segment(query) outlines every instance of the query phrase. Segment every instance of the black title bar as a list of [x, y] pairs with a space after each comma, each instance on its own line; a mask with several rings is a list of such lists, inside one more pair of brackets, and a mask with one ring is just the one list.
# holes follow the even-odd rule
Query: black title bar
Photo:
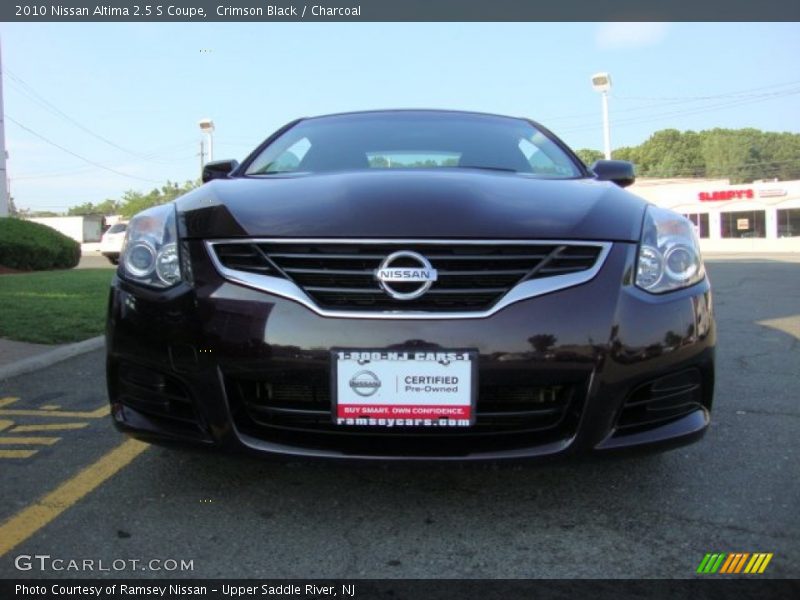
[[739, 578], [711, 576], [689, 580], [395, 580], [264, 580], [176, 579], [171, 580], [73, 579], [0, 580], [0, 597], [4, 600], [82, 600], [90, 598], [105, 600], [170, 600], [185, 599], [208, 600], [254, 599], [275, 600], [360, 600], [375, 599], [398, 600], [503, 600], [529, 598], [540, 600], [575, 598], [591, 598], [595, 600], [638, 598], [653, 600], [690, 598], [697, 600], [708, 598], [742, 600], [772, 598], [796, 598], [800, 596], [800, 584], [795, 580], [774, 580], [757, 577]]
[[532, 0], [343, 0], [308, 2], [289, 1], [272, 3], [249, 0], [224, 2], [205, 0], [168, 0], [162, 3], [152, 0], [109, 0], [95, 3], [81, 0], [45, 1], [21, 1], [0, 3], [0, 20], [7, 22], [152, 22], [175, 21], [208, 22], [342, 22], [415, 22], [550, 21], [800, 21], [800, 3], [789, 0]]

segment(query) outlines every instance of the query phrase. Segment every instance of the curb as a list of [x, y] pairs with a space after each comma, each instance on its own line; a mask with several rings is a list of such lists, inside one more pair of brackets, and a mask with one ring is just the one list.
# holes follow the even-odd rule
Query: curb
[[102, 348], [105, 343], [105, 336], [101, 336], [96, 337], [50, 350], [39, 355], [20, 360], [5, 366], [0, 367], [0, 381], [13, 377], [48, 367], [52, 365], [70, 358]]

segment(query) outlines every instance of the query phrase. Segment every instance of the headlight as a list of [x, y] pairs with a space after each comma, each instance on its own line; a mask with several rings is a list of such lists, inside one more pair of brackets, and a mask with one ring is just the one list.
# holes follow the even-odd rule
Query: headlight
[[150, 208], [136, 215], [129, 223], [120, 264], [122, 275], [127, 279], [150, 287], [165, 288], [175, 285], [182, 280], [178, 248], [174, 205], [168, 204]]
[[702, 280], [705, 274], [697, 237], [691, 221], [674, 212], [654, 206], [648, 206], [639, 247], [636, 280], [637, 286], [651, 293], [661, 293], [675, 290], [690, 286]]

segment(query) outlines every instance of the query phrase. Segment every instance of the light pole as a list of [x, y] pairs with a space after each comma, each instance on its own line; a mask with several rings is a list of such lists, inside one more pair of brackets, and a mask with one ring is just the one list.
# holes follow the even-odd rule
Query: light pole
[[207, 135], [208, 149], [208, 160], [209, 162], [213, 161], [213, 133], [215, 128], [212, 119], [206, 118], [200, 120], [198, 124], [202, 132], [203, 132]]
[[[10, 204], [9, 199], [10, 195], [8, 189], [6, 165], [7, 154], [5, 144], [4, 119], [4, 114], [2, 88], [2, 69], [0, 66], [0, 217], [7, 217], [9, 214], [9, 208]], [[0, 56], [0, 65], [2, 60]]]
[[608, 106], [608, 93], [611, 88], [611, 79], [608, 73], [602, 72], [594, 74], [591, 78], [593, 89], [601, 94], [603, 117], [604, 139], [604, 153], [607, 160], [611, 159], [610, 130]]

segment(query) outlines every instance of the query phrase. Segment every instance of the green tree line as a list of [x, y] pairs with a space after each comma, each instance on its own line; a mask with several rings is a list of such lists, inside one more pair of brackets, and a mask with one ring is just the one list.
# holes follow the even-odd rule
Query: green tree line
[[71, 207], [68, 211], [68, 216], [76, 216], [93, 214], [112, 215], [121, 215], [128, 218], [147, 208], [169, 202], [183, 194], [189, 192], [200, 185], [200, 181], [187, 181], [183, 184], [167, 181], [167, 183], [159, 188], [155, 188], [146, 193], [133, 190], [129, 190], [123, 193], [122, 197], [118, 199], [107, 199], [96, 204], [89, 202], [76, 206]]
[[[717, 128], [698, 132], [667, 129], [656, 132], [640, 145], [615, 149], [612, 153], [612, 159], [632, 161], [635, 165], [637, 176], [662, 178], [673, 177], [694, 177], [727, 178], [733, 183], [744, 183], [759, 179], [777, 178], [783, 180], [800, 179], [800, 134], [792, 133], [767, 132], [752, 128], [740, 129], [728, 129]], [[604, 157], [601, 152], [591, 149], [582, 149], [577, 152], [583, 161], [589, 164]]]

